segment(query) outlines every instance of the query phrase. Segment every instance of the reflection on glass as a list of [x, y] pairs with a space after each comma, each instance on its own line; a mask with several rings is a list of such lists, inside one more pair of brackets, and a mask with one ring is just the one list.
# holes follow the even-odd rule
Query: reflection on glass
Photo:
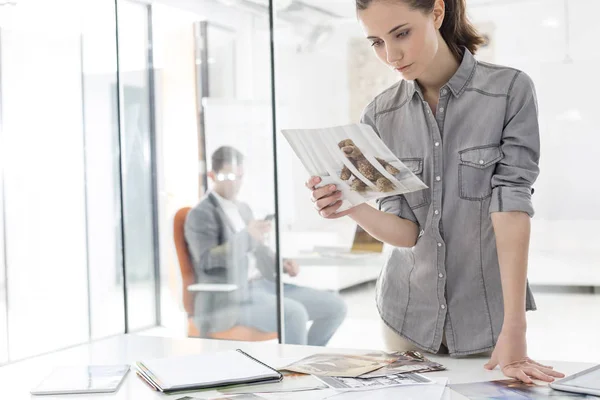
[[[357, 31], [353, 2], [334, 4], [323, 2], [296, 2], [274, 5], [275, 33], [275, 83], [277, 107], [277, 129], [321, 128], [356, 122], [364, 104], [357, 110], [356, 103], [363, 103], [364, 94], [362, 90], [375, 90], [383, 84], [377, 80], [352, 82], [354, 72], [368, 69], [363, 55], [353, 57], [359, 50], [350, 39]], [[281, 230], [281, 252], [284, 259], [296, 259], [300, 268], [299, 274], [283, 274], [284, 313], [290, 299], [294, 300], [299, 291], [309, 291], [319, 306], [313, 311], [311, 302], [304, 307], [317, 321], [324, 316], [335, 326], [329, 329], [330, 338], [323, 334], [316, 338], [318, 323], [313, 323], [308, 334], [308, 344], [328, 345], [332, 336], [344, 330], [346, 304], [338, 292], [350, 286], [366, 282], [376, 277], [380, 268], [380, 253], [361, 256], [360, 260], [351, 258], [356, 255], [350, 253], [357, 226], [346, 219], [324, 220], [316, 213], [303, 184], [307, 178], [304, 168], [285, 141], [280, 137], [277, 153], [279, 197], [279, 218]], [[385, 68], [370, 70], [381, 82], [386, 80]], [[283, 272], [287, 269], [284, 261]]]
[[208, 60], [208, 80], [209, 86], [208, 91], [211, 98], [234, 98], [236, 95], [236, 77], [235, 73], [236, 65], [236, 42], [235, 31], [220, 26], [210, 22], [207, 26]]
[[[156, 89], [155, 107], [157, 145], [157, 165], [159, 218], [160, 257], [162, 294], [161, 301], [161, 324], [174, 331], [180, 331], [186, 320], [182, 305], [183, 294], [188, 295], [187, 284], [180, 271], [180, 264], [177, 260], [172, 232], [175, 215], [180, 208], [188, 207], [196, 203], [200, 191], [199, 184], [202, 180], [199, 171], [199, 144], [198, 140], [199, 124], [198, 104], [196, 96], [196, 70], [194, 24], [202, 19], [202, 12], [204, 8], [193, 11], [177, 9], [169, 5], [156, 2], [152, 7], [152, 34]], [[194, 282], [193, 273], [190, 268], [190, 284]]]
[[83, 94], [83, 106], [85, 141], [87, 230], [88, 264], [90, 308], [91, 338], [95, 339], [124, 332], [124, 301], [122, 272], [120, 196], [119, 183], [118, 124], [114, 117], [117, 113], [117, 70], [115, 20], [115, 2], [95, 8], [90, 16], [82, 38]]
[[[6, 289], [6, 270], [5, 266], [4, 239], [4, 234], [3, 230], [4, 224], [3, 184], [2, 172], [2, 166], [0, 161], [0, 365], [7, 362], [9, 357], [8, 350], [8, 335], [6, 299], [7, 294]], [[1, 110], [1, 102], [0, 105], [0, 135], [2, 130], [1, 123], [2, 119]], [[0, 160], [3, 160], [2, 155], [1, 143], [0, 146]], [[0, 137], [0, 144], [2, 138]]]
[[127, 300], [129, 329], [133, 330], [153, 326], [156, 322], [156, 309], [154, 245], [153, 186], [152, 168], [150, 95], [148, 61], [148, 5], [121, 0], [118, 4], [119, 10], [119, 54], [121, 106], [120, 120], [121, 124], [122, 150], [123, 198], [125, 237], [124, 236], [127, 292]]

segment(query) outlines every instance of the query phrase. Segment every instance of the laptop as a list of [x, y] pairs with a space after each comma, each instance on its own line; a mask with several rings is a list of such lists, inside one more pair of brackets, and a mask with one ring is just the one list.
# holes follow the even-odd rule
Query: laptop
[[384, 244], [373, 237], [357, 224], [353, 238], [352, 243], [349, 247], [343, 246], [314, 246], [313, 251], [323, 256], [342, 256], [346, 255], [348, 256], [371, 255], [383, 252]]

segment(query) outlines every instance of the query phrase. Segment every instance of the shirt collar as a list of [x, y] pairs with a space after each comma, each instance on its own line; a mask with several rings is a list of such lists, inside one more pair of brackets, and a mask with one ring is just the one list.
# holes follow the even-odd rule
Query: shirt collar
[[233, 208], [233, 207], [237, 208], [237, 204], [233, 201], [225, 198], [219, 195], [216, 191], [212, 190], [210, 193], [216, 198], [221, 207], [226, 208], [228, 207]]
[[[471, 79], [475, 71], [476, 61], [472, 53], [466, 48], [462, 46], [463, 54], [463, 59], [458, 69], [452, 77], [444, 87], [448, 87], [454, 96], [458, 97], [463, 93]], [[421, 98], [423, 98], [422, 92], [418, 84], [414, 81], [407, 81], [409, 98], [412, 98], [415, 93], [418, 93]]]

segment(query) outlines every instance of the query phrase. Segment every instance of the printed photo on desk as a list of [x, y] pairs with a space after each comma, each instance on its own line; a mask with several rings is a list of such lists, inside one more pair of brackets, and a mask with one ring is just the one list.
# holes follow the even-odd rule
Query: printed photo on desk
[[441, 371], [446, 369], [443, 365], [429, 360], [420, 353], [416, 351], [406, 351], [404, 352], [399, 352], [389, 353], [388, 361], [390, 361], [388, 364], [381, 368], [372, 372], [362, 375], [361, 378], [377, 377], [405, 373], [419, 373]]
[[386, 364], [384, 359], [363, 355], [333, 354], [316, 354], [307, 357], [283, 368], [282, 370], [322, 376], [351, 377], [356, 377], [380, 368]]
[[410, 167], [401, 162], [381, 140], [370, 126], [365, 124], [353, 124], [344, 126], [316, 129], [283, 129], [283, 134], [311, 177], [318, 176], [322, 179], [321, 185], [335, 184], [342, 193], [342, 203], [339, 212], [365, 202], [388, 196], [407, 193], [428, 188], [417, 176], [423, 170], [417, 159], [414, 163], [409, 161]]
[[427, 384], [432, 384], [436, 382], [422, 375], [410, 373], [400, 374], [368, 378], [364, 378], [360, 377], [356, 378], [334, 377], [318, 377], [330, 387], [337, 390], [347, 391], [360, 390], [371, 390], [388, 388], [398, 386], [420, 385]]
[[430, 361], [417, 351], [397, 352], [391, 352], [376, 351], [362, 354], [315, 354], [300, 360], [287, 366], [283, 370], [292, 371], [319, 376], [351, 377], [372, 378], [403, 373], [428, 372], [446, 370], [443, 365]]

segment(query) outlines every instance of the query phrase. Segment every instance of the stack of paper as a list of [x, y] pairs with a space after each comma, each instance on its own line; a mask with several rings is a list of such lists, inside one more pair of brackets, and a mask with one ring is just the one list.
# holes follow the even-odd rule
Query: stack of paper
[[390, 353], [379, 351], [358, 355], [338, 354], [317, 354], [304, 358], [285, 367], [282, 369], [296, 372], [321, 376], [348, 377], [372, 378], [404, 373], [427, 372], [440, 371], [446, 369], [443, 365], [430, 361], [417, 351], [395, 352]]

